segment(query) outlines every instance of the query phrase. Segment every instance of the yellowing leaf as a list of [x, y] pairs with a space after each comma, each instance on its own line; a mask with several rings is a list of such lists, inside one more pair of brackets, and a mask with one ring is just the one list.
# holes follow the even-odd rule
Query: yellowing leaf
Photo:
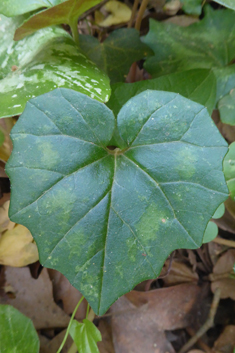
[[0, 264], [16, 267], [22, 267], [37, 261], [39, 257], [37, 247], [33, 240], [32, 236], [29, 230], [25, 227], [21, 225], [17, 225], [14, 229], [8, 230], [1, 236], [0, 241]]
[[118, 1], [110, 1], [103, 7], [107, 12], [111, 12], [110, 13], [107, 18], [102, 21], [101, 22], [97, 21], [97, 24], [102, 27], [108, 27], [112, 25], [115, 25], [129, 21], [131, 16], [131, 12], [130, 8], [126, 5]]
[[6, 230], [12, 230], [14, 228], [15, 224], [14, 222], [11, 222], [8, 216], [8, 213], [10, 201], [6, 201], [0, 209], [0, 233]]

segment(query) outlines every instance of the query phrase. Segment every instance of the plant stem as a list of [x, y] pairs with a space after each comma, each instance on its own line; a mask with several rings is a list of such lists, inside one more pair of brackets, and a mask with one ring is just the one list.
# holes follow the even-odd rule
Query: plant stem
[[137, 9], [139, 2], [139, 0], [135, 0], [132, 10], [131, 18], [130, 19], [128, 24], [128, 28], [131, 28], [135, 17], [136, 15]]
[[235, 241], [223, 239], [223, 238], [216, 237], [214, 240], [211, 241], [219, 244], [224, 245], [235, 248]]
[[136, 28], [139, 32], [140, 29], [143, 16], [149, 1], [150, 0], [143, 0], [140, 7], [137, 17], [135, 25], [135, 30]]
[[79, 47], [79, 39], [78, 26], [78, 22], [77, 20], [75, 21], [71, 23], [70, 22], [70, 26], [72, 33], [73, 38], [78, 47]]
[[57, 352], [55, 353], [60, 353], [67, 339], [70, 329], [73, 320], [77, 310], [81, 303], [84, 298], [84, 295], [79, 301], [73, 312], [68, 326], [63, 340]]

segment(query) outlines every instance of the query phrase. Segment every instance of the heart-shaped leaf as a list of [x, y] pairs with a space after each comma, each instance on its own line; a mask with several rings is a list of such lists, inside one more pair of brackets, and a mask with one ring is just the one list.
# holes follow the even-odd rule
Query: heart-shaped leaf
[[142, 59], [148, 55], [153, 54], [150, 48], [140, 41], [139, 34], [137, 30], [129, 28], [129, 29], [124, 28], [112, 32], [104, 42], [100, 44], [99, 40], [92, 36], [84, 35], [79, 35], [80, 46], [83, 51], [97, 66], [108, 74], [112, 83], [121, 82], [125, 80], [125, 75], [127, 75], [131, 65], [134, 62]]
[[121, 142], [114, 150], [107, 147], [115, 128], [115, 119], [112, 112], [105, 105], [72, 90], [58, 89], [47, 94], [31, 100], [11, 132], [14, 148], [6, 169], [11, 181], [11, 195], [10, 216], [13, 221], [24, 225], [30, 230], [38, 245], [40, 260], [44, 266], [57, 269], [65, 275], [73, 285], [83, 293], [97, 314], [102, 315], [117, 298], [130, 290], [140, 281], [157, 277], [167, 256], [176, 248], [196, 248], [201, 245], [204, 231], [210, 219], [218, 207], [227, 197], [227, 188], [222, 170], [222, 161], [228, 146], [209, 116], [206, 108], [175, 93], [148, 90], [129, 100], [120, 111], [116, 120]]
[[0, 305], [0, 328], [1, 326], [0, 335], [0, 352], [4, 352], [8, 353], [12, 352], [17, 353], [39, 353], [39, 339], [36, 331], [31, 320], [25, 316], [12, 306], [8, 305]]
[[212, 71], [207, 69], [195, 69], [177, 73], [170, 74], [154, 79], [141, 81], [133, 83], [123, 84], [125, 83], [119, 83], [112, 86], [112, 91], [110, 99], [107, 104], [110, 109], [114, 112], [115, 116], [117, 115], [123, 105], [131, 98], [147, 89], [167, 91], [178, 93], [190, 99], [207, 107], [210, 114], [211, 114], [215, 105], [216, 87], [216, 78]]
[[230, 10], [213, 10], [209, 5], [205, 9], [205, 16], [202, 20], [187, 27], [176, 26], [172, 24], [159, 22], [154, 20], [150, 20], [150, 31], [143, 40], [154, 51], [155, 55], [147, 59], [145, 66], [146, 70], [154, 77], [156, 77], [174, 72], [198, 68], [220, 68], [230, 64], [235, 57], [235, 12]]
[[75, 320], [73, 320], [71, 327], [69, 332], [75, 343], [78, 349], [78, 353], [99, 353], [99, 350], [97, 346], [97, 342], [101, 341], [102, 339], [101, 333], [93, 323], [87, 319], [84, 319], [82, 323], [79, 322]]
[[12, 17], [16, 16], [35, 10], [42, 8], [46, 8], [54, 6], [66, 1], [67, 0], [1, 0], [0, 5], [0, 14], [2, 14], [8, 17]]
[[16, 30], [14, 39], [17, 40], [23, 39], [26, 36], [38, 30], [49, 26], [61, 24], [68, 24], [72, 27], [74, 23], [76, 24], [79, 16], [81, 16], [84, 12], [88, 10], [102, 1], [103, 0], [67, 0], [57, 5], [47, 9], [35, 14], [28, 19]]
[[108, 100], [110, 93], [110, 89], [109, 78], [79, 51], [73, 40], [67, 32], [57, 27], [43, 29], [32, 35], [18, 42], [13, 41], [14, 28], [18, 23], [22, 21], [22, 18], [10, 19], [1, 16], [0, 25], [0, 38], [3, 44], [0, 49], [0, 63], [2, 70], [2, 80], [0, 80], [0, 117], [7, 117], [20, 114], [22, 113], [26, 103], [29, 99], [60, 87], [72, 88], [89, 96], [103, 102]]

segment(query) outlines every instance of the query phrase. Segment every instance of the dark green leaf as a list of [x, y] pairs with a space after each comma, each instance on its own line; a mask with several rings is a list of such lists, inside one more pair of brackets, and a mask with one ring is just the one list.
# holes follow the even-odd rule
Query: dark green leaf
[[82, 323], [77, 322], [79, 321], [73, 320], [70, 330], [70, 334], [76, 345], [78, 349], [79, 353], [99, 353], [99, 350], [97, 346], [97, 342], [101, 341], [102, 337], [100, 332], [92, 322], [86, 319], [84, 319]]
[[68, 0], [59, 4], [48, 9], [42, 11], [33, 15], [27, 20], [16, 30], [14, 39], [17, 40], [23, 39], [26, 36], [40, 29], [50, 26], [60, 24], [67, 24], [71, 25], [77, 22], [79, 16], [81, 16], [84, 12], [88, 10], [102, 1], [103, 0]]
[[182, 7], [183, 11], [188, 14], [193, 15], [199, 15], [201, 14], [202, 6], [202, 0], [180, 0], [183, 6]]
[[73, 89], [86, 94], [100, 101], [107, 101], [110, 94], [109, 78], [78, 50], [69, 34], [60, 28], [56, 27], [44, 29], [18, 42], [13, 41], [14, 28], [21, 19], [8, 19], [1, 15], [0, 28], [0, 38], [3, 44], [0, 48], [0, 65], [2, 69], [2, 80], [0, 80], [0, 117], [6, 117], [21, 114], [27, 101], [31, 98], [42, 94], [60, 87], [73, 88]]
[[8, 17], [12, 17], [16, 16], [35, 10], [42, 8], [46, 8], [54, 6], [59, 4], [65, 1], [66, 0], [1, 0], [0, 5], [0, 14], [2, 14]]
[[112, 83], [120, 82], [124, 81], [132, 63], [141, 59], [142, 59], [148, 55], [152, 54], [152, 52], [147, 45], [143, 44], [140, 40], [138, 31], [134, 29], [128, 29], [124, 28], [112, 32], [102, 44], [94, 36], [80, 35], [80, 47], [89, 58], [101, 69], [107, 73], [110, 78]]
[[225, 178], [227, 182], [228, 187], [230, 192], [231, 197], [235, 202], [235, 142], [233, 142], [229, 147], [229, 151], [226, 156], [224, 160], [223, 166], [224, 170]]
[[116, 116], [123, 105], [131, 98], [147, 89], [167, 91], [178, 93], [190, 99], [207, 107], [210, 115], [215, 105], [216, 85], [216, 80], [212, 71], [207, 69], [196, 69], [194, 70], [190, 70], [180, 73], [171, 74], [155, 79], [142, 81], [130, 84], [116, 84], [112, 86], [112, 93], [109, 102], [107, 103], [108, 107], [112, 110]]
[[205, 16], [202, 20], [187, 27], [182, 27], [171, 24], [158, 22], [154, 20], [150, 20], [150, 31], [143, 40], [154, 51], [155, 55], [147, 59], [145, 66], [146, 70], [154, 77], [156, 77], [174, 72], [198, 68], [220, 68], [229, 64], [235, 57], [235, 12], [230, 10], [214, 10], [209, 6], [205, 7], [206, 12]]
[[169, 253], [178, 248], [196, 248], [201, 245], [205, 228], [217, 208], [227, 197], [227, 188], [222, 170], [222, 161], [228, 146], [209, 116], [206, 108], [175, 93], [148, 90], [129, 100], [118, 113], [117, 124], [122, 141], [114, 151], [107, 148], [115, 128], [115, 119], [112, 113], [105, 105], [75, 91], [58, 89], [45, 95], [31, 100], [10, 134], [14, 144], [13, 152], [8, 162], [6, 170], [11, 180], [11, 197], [10, 216], [13, 221], [25, 225], [32, 233], [37, 243], [41, 262], [44, 266], [57, 269], [65, 275], [73, 285], [83, 293], [97, 314], [102, 315], [117, 298], [129, 291], [138, 283], [146, 279], [157, 277]]
[[213, 0], [216, 2], [228, 8], [235, 10], [235, 4], [234, 0]]
[[13, 307], [9, 305], [0, 305], [0, 353], [39, 353], [39, 341], [37, 333], [35, 329], [31, 320], [23, 315], [18, 310]]

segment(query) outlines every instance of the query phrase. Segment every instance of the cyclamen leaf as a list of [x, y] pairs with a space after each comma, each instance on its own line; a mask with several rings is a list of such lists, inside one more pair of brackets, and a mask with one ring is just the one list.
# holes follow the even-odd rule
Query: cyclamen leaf
[[0, 66], [2, 70], [2, 80], [0, 80], [0, 117], [7, 117], [20, 114], [22, 113], [26, 103], [29, 99], [60, 87], [72, 88], [89, 96], [103, 102], [108, 100], [110, 93], [110, 89], [109, 78], [78, 50], [69, 34], [62, 29], [56, 27], [44, 29], [18, 42], [13, 42], [14, 26], [23, 19], [8, 19], [1, 15], [0, 28], [1, 30], [0, 35], [3, 45], [0, 49]]
[[12, 17], [16, 16], [35, 10], [46, 7], [51, 7], [59, 4], [65, 1], [66, 0], [13, 0], [1, 0], [0, 5], [0, 14], [2, 14], [8, 17]]
[[22, 39], [26, 36], [33, 33], [38, 30], [46, 27], [61, 24], [67, 24], [71, 25], [72, 23], [77, 22], [79, 16], [81, 16], [84, 12], [88, 10], [102, 1], [103, 0], [68, 0], [59, 4], [48, 9], [42, 11], [33, 15], [28, 19], [17, 29], [15, 33], [14, 40], [18, 40]]
[[146, 45], [140, 41], [138, 30], [122, 28], [111, 33], [106, 40], [102, 43], [92, 36], [84, 35], [80, 35], [80, 47], [83, 51], [99, 68], [107, 73], [112, 83], [121, 82], [125, 80], [125, 77], [128, 73], [132, 63], [152, 54], [151, 49]]
[[39, 339], [36, 331], [31, 320], [25, 316], [12, 306], [8, 305], [0, 305], [0, 328], [1, 326], [0, 335], [0, 352], [4, 352], [9, 353], [13, 352], [16, 353], [39, 353]]
[[225, 177], [230, 193], [231, 198], [235, 201], [235, 142], [233, 142], [229, 147], [229, 151], [226, 156], [224, 160], [223, 166], [224, 170]]
[[74, 320], [73, 321], [69, 332], [76, 345], [78, 349], [79, 353], [99, 353], [99, 350], [97, 346], [97, 342], [101, 341], [102, 337], [100, 332], [92, 322], [87, 319], [83, 319], [83, 323], [79, 323], [78, 321]]
[[234, 0], [213, 0], [216, 2], [228, 8], [235, 10], [235, 4]]
[[13, 152], [8, 162], [6, 170], [11, 180], [11, 194], [10, 217], [13, 221], [25, 225], [31, 232], [38, 246], [41, 263], [47, 267], [56, 269], [64, 274], [74, 286], [82, 292], [96, 313], [101, 316], [117, 298], [129, 291], [138, 283], [144, 280], [157, 277], [168, 255], [177, 248], [196, 248], [200, 246], [208, 223], [217, 208], [227, 197], [227, 188], [222, 170], [222, 161], [227, 151], [227, 144], [209, 116], [206, 108], [175, 93], [148, 90], [129, 100], [120, 111], [117, 118], [117, 125], [122, 141], [114, 151], [107, 148], [115, 128], [115, 119], [112, 112], [103, 104], [72, 90], [59, 89], [29, 101], [24, 112], [12, 130], [11, 136], [14, 144]]
[[205, 16], [202, 20], [187, 27], [182, 27], [167, 23], [161, 23], [150, 19], [150, 31], [142, 40], [154, 51], [155, 55], [147, 59], [145, 63], [145, 68], [154, 78], [174, 72], [198, 68], [220, 68], [229, 64], [235, 57], [235, 12], [230, 10], [213, 10], [209, 5], [205, 9]]
[[128, 84], [122, 83], [116, 84], [112, 86], [112, 91], [111, 96], [107, 104], [107, 105], [114, 113], [116, 117], [121, 108], [129, 99], [146, 90], [149, 89], [166, 91], [178, 93], [190, 99], [207, 107], [210, 114], [211, 114], [215, 105], [216, 87], [216, 80], [212, 71], [207, 69], [195, 69], [177, 73], [170, 74], [155, 79], [147, 80]]

